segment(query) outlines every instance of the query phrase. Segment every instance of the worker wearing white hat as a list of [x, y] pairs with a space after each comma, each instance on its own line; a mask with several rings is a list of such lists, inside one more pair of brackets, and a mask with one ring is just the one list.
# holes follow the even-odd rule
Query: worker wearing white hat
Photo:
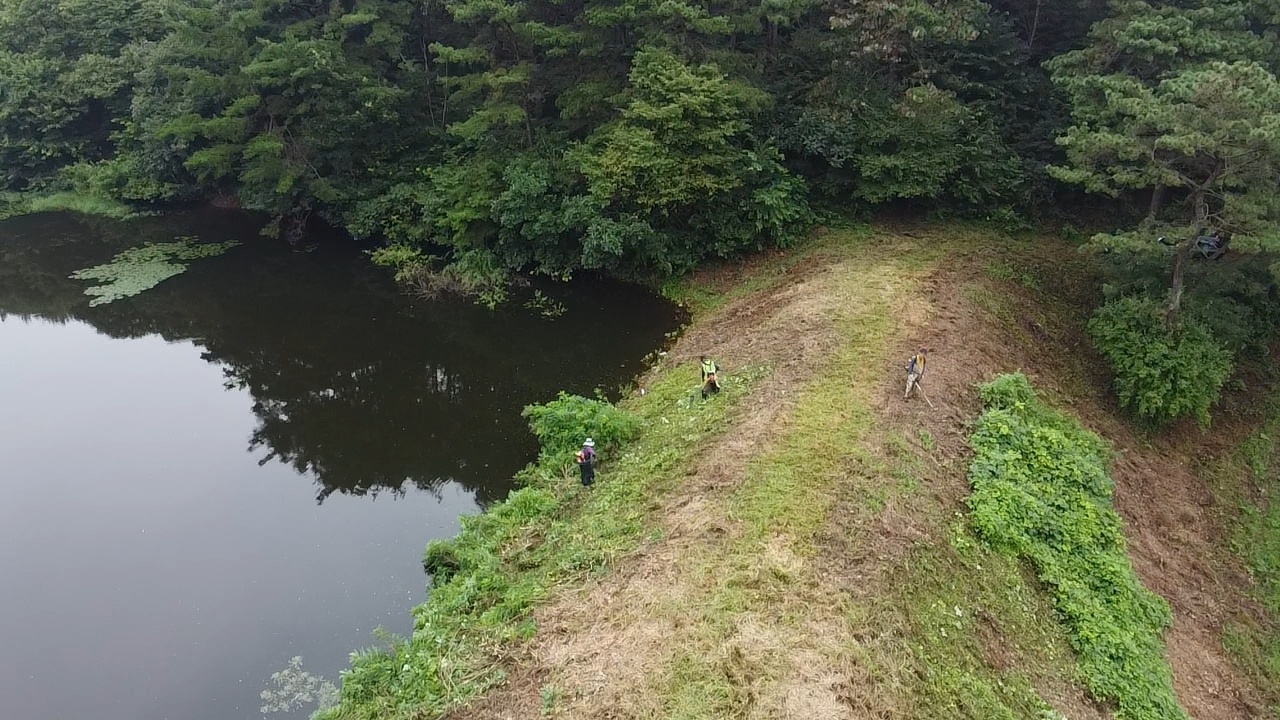
[[581, 481], [584, 487], [590, 487], [594, 481], [594, 463], [596, 458], [596, 454], [594, 450], [595, 445], [594, 440], [588, 437], [584, 442], [581, 450], [576, 453], [576, 459], [580, 469], [581, 477]]

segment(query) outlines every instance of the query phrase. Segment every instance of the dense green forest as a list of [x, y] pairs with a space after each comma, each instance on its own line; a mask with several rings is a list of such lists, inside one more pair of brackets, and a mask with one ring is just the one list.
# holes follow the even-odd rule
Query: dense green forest
[[794, 241], [826, 213], [859, 213], [887, 206], [1007, 222], [1052, 219], [1108, 229], [1087, 243], [1105, 258], [1112, 301], [1093, 324], [1099, 346], [1121, 373], [1121, 400], [1155, 423], [1191, 413], [1203, 420], [1236, 355], [1269, 340], [1279, 311], [1272, 265], [1280, 215], [1280, 0], [774, 0], [697, 3], [675, 0], [10, 0], [0, 7], [0, 199], [13, 211], [56, 193], [145, 207], [218, 198], [269, 214], [267, 232], [297, 239], [316, 218], [387, 246], [379, 258], [426, 287], [450, 283], [492, 295], [510, 270], [565, 276], [585, 268], [628, 278], [658, 278], [686, 271], [704, 259]]

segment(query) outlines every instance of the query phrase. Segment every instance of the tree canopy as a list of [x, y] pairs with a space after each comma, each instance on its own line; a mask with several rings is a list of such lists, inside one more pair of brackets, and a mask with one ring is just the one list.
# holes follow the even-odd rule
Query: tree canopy
[[[1280, 175], [1280, 82], [1273, 73], [1274, 43], [1265, 24], [1266, 4], [1201, 0], [1187, 4], [1155, 6], [1144, 2], [1117, 2], [1118, 15], [1096, 24], [1089, 45], [1049, 61], [1054, 77], [1070, 98], [1074, 121], [1058, 141], [1067, 151], [1068, 164], [1050, 169], [1058, 179], [1080, 184], [1093, 191], [1113, 194], [1127, 190], [1150, 190], [1152, 199], [1146, 221], [1137, 230], [1100, 237], [1103, 244], [1132, 251], [1159, 250], [1151, 235], [1157, 231], [1178, 238], [1166, 315], [1173, 323], [1181, 306], [1186, 260], [1195, 241], [1206, 234], [1229, 234], [1233, 247], [1243, 250], [1275, 249], [1280, 238], [1280, 206], [1275, 184]], [[1185, 207], [1181, 212], [1161, 214], [1167, 190]]]
[[0, 102], [0, 192], [74, 191], [142, 205], [220, 196], [272, 215], [270, 231], [296, 235], [314, 215], [351, 232], [447, 258], [481, 258], [486, 265], [562, 275], [586, 268], [632, 277], [679, 273], [705, 258], [793, 240], [821, 209], [862, 210], [894, 202], [924, 202], [946, 211], [982, 214], [1025, 212], [1060, 186], [1042, 168], [1063, 158], [1053, 141], [1067, 114], [1041, 60], [1084, 44], [1088, 18], [1105, 17], [1099, 2], [1079, 0], [1029, 16], [1021, 3], [929, 0], [778, 0], [714, 3], [630, 0], [594, 3], [539, 0], [102, 0], [20, 0], [0, 11], [0, 64], [8, 81]]

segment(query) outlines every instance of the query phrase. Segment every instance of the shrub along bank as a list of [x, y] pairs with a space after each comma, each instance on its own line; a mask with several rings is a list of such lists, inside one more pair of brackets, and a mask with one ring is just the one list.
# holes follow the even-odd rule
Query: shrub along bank
[[1164, 720], [1187, 717], [1174, 696], [1171, 671], [1164, 657], [1163, 631], [1172, 622], [1168, 604], [1140, 584], [1127, 558], [1119, 517], [1112, 507], [1113, 483], [1106, 470], [1107, 447], [1100, 437], [1083, 429], [1075, 420], [1051, 410], [1041, 402], [1023, 374], [1005, 375], [980, 388], [985, 410], [970, 441], [976, 455], [969, 470], [974, 492], [968, 500], [977, 534], [999, 550], [1029, 562], [1044, 585], [1077, 653], [1080, 671], [1090, 692], [1097, 698], [1115, 703], [1117, 720]]
[[1184, 416], [1194, 417], [1203, 428], [1210, 424], [1210, 409], [1218, 400], [1220, 389], [1233, 371], [1233, 354], [1200, 322], [1188, 318], [1173, 329], [1165, 326], [1161, 304], [1150, 298], [1126, 297], [1109, 302], [1097, 311], [1087, 326], [1094, 343], [1116, 372], [1115, 389], [1121, 404], [1141, 420], [1156, 426], [1170, 423]]
[[[503, 677], [499, 649], [503, 642], [531, 637], [536, 630], [529, 611], [556, 584], [598, 572], [637, 545], [644, 535], [648, 499], [681, 474], [676, 470], [695, 454], [694, 448], [722, 426], [736, 403], [767, 369], [755, 368], [723, 377], [722, 392], [713, 403], [696, 400], [697, 368], [687, 365], [656, 374], [643, 396], [630, 397], [618, 405], [564, 394], [550, 403], [528, 407], [524, 413], [543, 448], [539, 458], [519, 475], [524, 486], [482, 514], [463, 518], [461, 532], [453, 540], [432, 542], [424, 560], [433, 577], [429, 598], [414, 610], [415, 630], [409, 639], [392, 639], [386, 647], [356, 652], [343, 676], [339, 705], [317, 714], [323, 720], [380, 720], [433, 717], [499, 683]], [[588, 492], [578, 484], [571, 451], [588, 434], [598, 441], [601, 459], [598, 483]]]

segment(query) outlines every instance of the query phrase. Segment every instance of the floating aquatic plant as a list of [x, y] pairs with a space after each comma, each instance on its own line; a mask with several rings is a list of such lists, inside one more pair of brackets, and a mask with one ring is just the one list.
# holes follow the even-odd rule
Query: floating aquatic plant
[[264, 704], [259, 708], [263, 715], [280, 712], [290, 713], [315, 705], [315, 710], [324, 710], [337, 704], [338, 696], [338, 688], [331, 682], [320, 676], [314, 675], [302, 668], [302, 657], [294, 656], [285, 668], [272, 674], [270, 680], [275, 685], [259, 693]]
[[185, 272], [189, 261], [219, 255], [239, 243], [232, 241], [217, 243], [199, 243], [195, 237], [185, 236], [168, 243], [149, 243], [139, 247], [125, 250], [116, 255], [111, 262], [79, 270], [71, 274], [70, 278], [80, 280], [98, 280], [100, 284], [88, 288], [83, 292], [93, 298], [88, 305], [95, 306], [136, 295], [157, 285], [165, 280]]

